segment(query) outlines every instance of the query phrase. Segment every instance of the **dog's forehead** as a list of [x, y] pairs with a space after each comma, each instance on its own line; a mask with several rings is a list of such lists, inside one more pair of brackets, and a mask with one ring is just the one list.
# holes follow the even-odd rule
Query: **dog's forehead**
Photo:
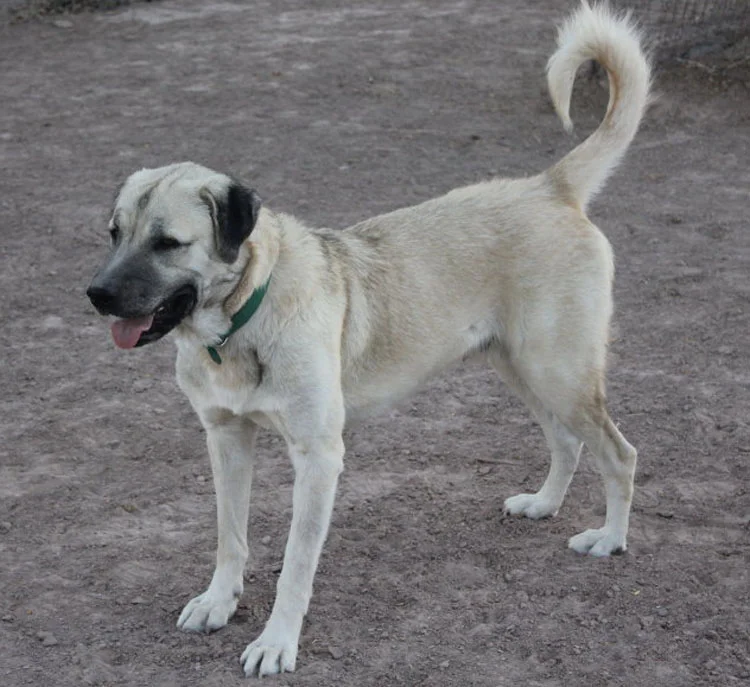
[[193, 163], [180, 163], [155, 169], [143, 169], [132, 174], [122, 186], [116, 200], [115, 211], [131, 213], [137, 216], [147, 211], [174, 212], [187, 209], [198, 202], [201, 189], [207, 188], [214, 192], [225, 189], [230, 182], [228, 177]]

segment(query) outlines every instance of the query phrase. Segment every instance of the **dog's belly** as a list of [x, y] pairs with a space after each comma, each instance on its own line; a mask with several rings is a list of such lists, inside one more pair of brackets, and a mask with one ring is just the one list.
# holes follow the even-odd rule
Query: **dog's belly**
[[493, 342], [498, 341], [501, 334], [501, 328], [496, 320], [489, 317], [446, 335], [425, 337], [425, 344], [417, 347], [404, 346], [398, 356], [388, 356], [366, 355], [346, 365], [342, 371], [342, 383], [346, 412], [347, 424], [385, 410], [415, 393], [431, 378], [460, 361], [483, 351]]

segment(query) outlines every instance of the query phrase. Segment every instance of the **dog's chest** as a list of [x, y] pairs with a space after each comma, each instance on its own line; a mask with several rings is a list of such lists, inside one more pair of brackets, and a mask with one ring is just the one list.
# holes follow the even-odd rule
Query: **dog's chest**
[[269, 390], [264, 383], [264, 367], [253, 350], [238, 358], [224, 358], [220, 364], [213, 361], [206, 351], [195, 355], [178, 358], [177, 367], [178, 383], [198, 412], [208, 409], [225, 409], [236, 415], [247, 415], [270, 410], [272, 406]]

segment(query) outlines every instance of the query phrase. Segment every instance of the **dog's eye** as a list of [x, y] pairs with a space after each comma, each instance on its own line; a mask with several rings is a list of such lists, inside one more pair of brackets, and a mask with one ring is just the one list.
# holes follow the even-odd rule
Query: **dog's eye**
[[165, 236], [157, 239], [154, 245], [155, 250], [164, 251], [175, 249], [180, 247], [184, 245], [174, 238]]
[[119, 226], [115, 225], [109, 229], [109, 233], [113, 244], [117, 244], [119, 240], [120, 235], [120, 231]]

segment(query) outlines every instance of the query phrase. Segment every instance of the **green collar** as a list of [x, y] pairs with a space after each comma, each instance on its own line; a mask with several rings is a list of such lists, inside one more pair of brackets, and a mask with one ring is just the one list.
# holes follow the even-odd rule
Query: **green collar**
[[217, 349], [223, 347], [227, 341], [229, 337], [243, 326], [249, 321], [260, 305], [265, 295], [270, 282], [270, 276], [265, 284], [254, 290], [250, 297], [240, 309], [231, 318], [231, 326], [228, 332], [222, 336], [219, 342], [214, 346], [207, 346], [207, 350], [211, 358], [216, 364], [221, 365], [222, 360]]

